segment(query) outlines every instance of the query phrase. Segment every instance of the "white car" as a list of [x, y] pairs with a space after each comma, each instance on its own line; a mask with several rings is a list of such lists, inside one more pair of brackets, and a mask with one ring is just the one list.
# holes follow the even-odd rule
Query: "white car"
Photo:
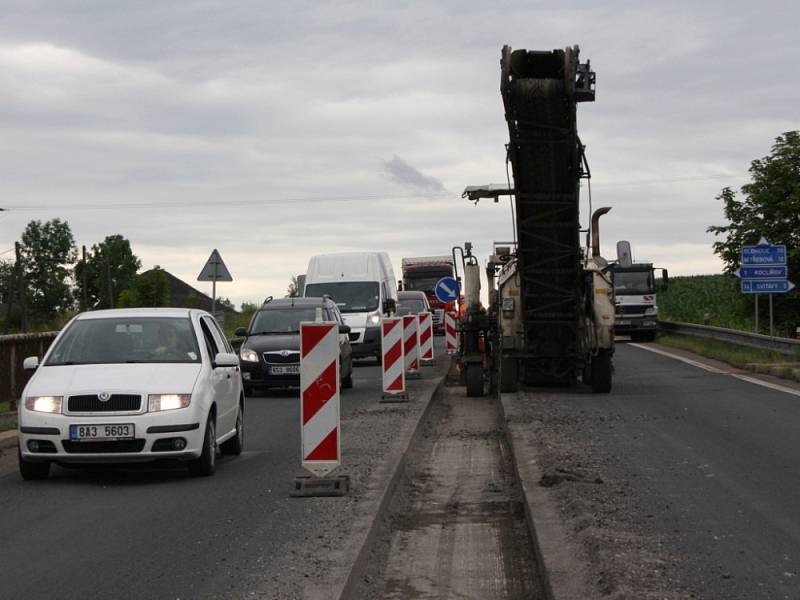
[[225, 454], [241, 454], [243, 443], [244, 396], [238, 359], [213, 317], [201, 310], [168, 308], [106, 310], [83, 313], [72, 319], [57, 337], [40, 363], [38, 357], [26, 357], [23, 368], [35, 371], [24, 390], [19, 405], [19, 467], [23, 479], [46, 479], [51, 463], [116, 463], [171, 459], [185, 460], [192, 475], [213, 475], [217, 446]]

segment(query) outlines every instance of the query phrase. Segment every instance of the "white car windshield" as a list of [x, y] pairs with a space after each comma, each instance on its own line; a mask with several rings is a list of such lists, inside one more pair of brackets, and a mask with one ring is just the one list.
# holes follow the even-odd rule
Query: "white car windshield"
[[423, 300], [419, 299], [407, 299], [398, 301], [396, 313], [398, 316], [409, 315], [413, 315], [428, 310]]
[[92, 364], [146, 363], [200, 363], [200, 356], [195, 335], [189, 318], [158, 317], [132, 318], [110, 317], [112, 318], [82, 319], [73, 321], [58, 341], [46, 361], [45, 366]]

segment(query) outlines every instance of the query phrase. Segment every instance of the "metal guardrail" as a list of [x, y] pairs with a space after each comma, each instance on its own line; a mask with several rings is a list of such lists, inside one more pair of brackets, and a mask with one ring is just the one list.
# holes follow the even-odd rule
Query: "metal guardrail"
[[690, 335], [702, 338], [719, 340], [743, 346], [765, 350], [769, 350], [796, 357], [800, 360], [800, 340], [766, 335], [712, 326], [668, 321], [658, 321], [659, 329], [663, 331], [683, 335]]

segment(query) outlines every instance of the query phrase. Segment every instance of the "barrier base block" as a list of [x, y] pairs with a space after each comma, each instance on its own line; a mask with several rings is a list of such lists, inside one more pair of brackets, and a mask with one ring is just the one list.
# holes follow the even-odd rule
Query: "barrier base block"
[[407, 392], [401, 392], [399, 393], [382, 393], [380, 401], [382, 403], [390, 403], [409, 402], [409, 396]]
[[344, 496], [349, 493], [350, 483], [349, 476], [344, 475], [340, 476], [324, 477], [299, 476], [295, 477], [293, 488], [289, 494], [293, 497], [319, 497]]
[[435, 360], [433, 359], [422, 359], [419, 363], [423, 366], [434, 366], [435, 364]]

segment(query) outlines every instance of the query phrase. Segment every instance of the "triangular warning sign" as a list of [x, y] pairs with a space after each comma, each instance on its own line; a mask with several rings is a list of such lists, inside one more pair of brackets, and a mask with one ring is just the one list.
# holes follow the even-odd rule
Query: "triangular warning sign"
[[199, 281], [219, 281], [230, 282], [234, 280], [224, 263], [218, 251], [214, 248], [207, 262], [203, 268], [197, 279]]

